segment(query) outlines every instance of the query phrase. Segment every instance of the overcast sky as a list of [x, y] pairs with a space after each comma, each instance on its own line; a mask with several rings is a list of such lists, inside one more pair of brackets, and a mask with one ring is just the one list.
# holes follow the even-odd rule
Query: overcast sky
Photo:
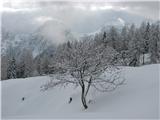
[[84, 33], [94, 32], [100, 28], [105, 25], [112, 25], [110, 24], [117, 25], [123, 25], [129, 23], [133, 23], [138, 24], [142, 21], [144, 20], [148, 20], [155, 21], [160, 20], [159, 9], [160, 2], [156, 1], [140, 1], [142, 2], [136, 1], [122, 1], [114, 0], [114, 2], [107, 2], [103, 0], [98, 0], [100, 1], [94, 0], [81, 0], [81, 2], [77, 1], [72, 2], [68, 0], [59, 1], [51, 0], [44, 1], [40, 0], [4, 0], [3, 3], [3, 8], [1, 9], [2, 15], [2, 27], [8, 30], [12, 31], [31, 32], [38, 28], [37, 27], [42, 25], [47, 21], [51, 20], [60, 23], [64, 24], [65, 26], [75, 32]]

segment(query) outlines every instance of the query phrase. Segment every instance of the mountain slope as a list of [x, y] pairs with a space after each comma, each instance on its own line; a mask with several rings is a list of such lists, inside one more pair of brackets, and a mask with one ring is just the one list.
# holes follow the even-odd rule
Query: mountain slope
[[12, 54], [17, 57], [16, 55], [19, 55], [20, 52], [26, 49], [28, 49], [32, 50], [33, 56], [35, 57], [43, 52], [47, 49], [52, 46], [54, 48], [57, 44], [62, 43], [68, 40], [73, 40], [75, 39], [74, 36], [68, 28], [67, 28], [61, 23], [57, 21], [52, 20], [48, 20], [50, 21], [47, 21], [37, 29], [37, 30], [32, 33], [20, 34], [14, 34], [10, 32], [6, 31], [3, 27], [2, 34], [2, 44], [1, 48], [2, 52], [3, 55], [8, 54], [11, 54], [9, 52], [11, 51], [15, 53], [11, 53]]
[[[153, 119], [158, 118], [158, 99], [159, 94], [158, 90], [159, 86], [159, 76], [160, 72], [159, 69], [160, 65], [150, 65], [136, 68], [128, 67], [124, 68], [126, 80], [126, 84], [120, 87], [116, 90], [112, 92], [104, 93], [98, 93], [94, 91], [90, 92], [89, 99], [94, 100], [89, 104], [89, 108], [86, 110], [84, 110], [81, 104], [80, 98], [80, 94], [79, 89], [75, 89], [71, 87], [65, 88], [58, 88], [50, 89], [44, 92], [40, 90], [40, 86], [44, 84], [49, 80], [49, 76], [27, 78], [25, 79], [18, 79], [12, 80], [2, 81], [2, 118], [36, 118], [40, 119], [53, 118], [121, 118], [125, 118], [129, 119], [133, 118], [148, 119], [146, 118]], [[70, 95], [73, 99], [72, 104], [68, 104], [69, 99]], [[24, 96], [26, 100], [22, 101], [22, 99]]]

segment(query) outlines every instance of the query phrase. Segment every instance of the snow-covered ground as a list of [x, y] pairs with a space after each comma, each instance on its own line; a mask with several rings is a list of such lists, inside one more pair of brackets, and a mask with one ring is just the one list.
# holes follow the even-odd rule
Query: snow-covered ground
[[[146, 66], [136, 68], [132, 67], [125, 67], [125, 72], [126, 84], [121, 86], [112, 92], [102, 93], [98, 93], [94, 91], [90, 93], [89, 97], [93, 100], [92, 103], [88, 104], [89, 108], [86, 110], [84, 110], [80, 100], [80, 93], [78, 90], [71, 87], [67, 88], [56, 88], [50, 89], [46, 91], [41, 91], [40, 86], [44, 84], [49, 80], [49, 76], [35, 77], [23, 79], [7, 80], [1, 82], [2, 86], [2, 119], [12, 118], [16, 119], [21, 118], [30, 118], [28, 119], [35, 118], [39, 119], [54, 118], [113, 118], [117, 118], [122, 119], [126, 118], [129, 119], [133, 118], [146, 119], [146, 118], [153, 119], [158, 118], [159, 112], [159, 76], [160, 72], [159, 69], [160, 65], [148, 65]], [[70, 96], [72, 96], [73, 100], [69, 105], [68, 101]], [[24, 96], [26, 100], [22, 101], [22, 99]]]

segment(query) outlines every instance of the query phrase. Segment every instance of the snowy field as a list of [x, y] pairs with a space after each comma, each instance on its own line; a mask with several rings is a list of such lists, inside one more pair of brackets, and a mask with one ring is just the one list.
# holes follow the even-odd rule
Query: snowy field
[[[80, 100], [80, 94], [79, 90], [71, 87], [65, 88], [56, 88], [50, 89], [46, 91], [41, 91], [40, 86], [44, 84], [49, 80], [49, 76], [35, 77], [23, 79], [7, 80], [1, 82], [2, 86], [2, 119], [8, 119], [12, 118], [16, 119], [20, 118], [21, 119], [30, 119], [35, 118], [39, 119], [58, 118], [105, 118], [134, 119], [158, 119], [159, 111], [159, 75], [160, 73], [159, 69], [160, 65], [146, 65], [148, 66], [133, 68], [135, 67], [128, 67], [124, 68], [125, 70], [125, 76], [126, 80], [124, 85], [121, 86], [114, 91], [105, 93], [100, 93], [93, 91], [91, 91], [88, 99], [92, 99], [92, 102], [87, 106], [90, 107], [86, 110], [84, 110]], [[71, 96], [73, 99], [69, 105], [68, 101]], [[22, 100], [23, 96], [25, 98], [23, 102]]]

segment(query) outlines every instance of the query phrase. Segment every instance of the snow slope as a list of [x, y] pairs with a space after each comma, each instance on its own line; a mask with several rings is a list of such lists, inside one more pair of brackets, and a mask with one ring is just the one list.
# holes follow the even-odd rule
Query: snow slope
[[[49, 76], [35, 77], [23, 79], [7, 80], [1, 82], [2, 86], [2, 119], [11, 118], [17, 119], [20, 118], [30, 118], [28, 119], [35, 118], [39, 119], [54, 118], [111, 118], [130, 119], [134, 118], [145, 119], [147, 118], [152, 119], [158, 119], [159, 109], [159, 76], [160, 72], [159, 69], [160, 65], [146, 65], [148, 66], [134, 68], [130, 67], [125, 67], [126, 84], [120, 87], [114, 91], [105, 93], [98, 93], [94, 91], [90, 92], [89, 99], [93, 99], [92, 103], [88, 104], [89, 108], [86, 110], [84, 110], [81, 104], [80, 98], [80, 94], [79, 90], [71, 87], [65, 88], [58, 88], [50, 89], [46, 91], [40, 91], [40, 86], [47, 82], [49, 80]], [[72, 104], [68, 104], [69, 98], [71, 95], [73, 99]], [[24, 101], [22, 101], [22, 97], [26, 97]]]

